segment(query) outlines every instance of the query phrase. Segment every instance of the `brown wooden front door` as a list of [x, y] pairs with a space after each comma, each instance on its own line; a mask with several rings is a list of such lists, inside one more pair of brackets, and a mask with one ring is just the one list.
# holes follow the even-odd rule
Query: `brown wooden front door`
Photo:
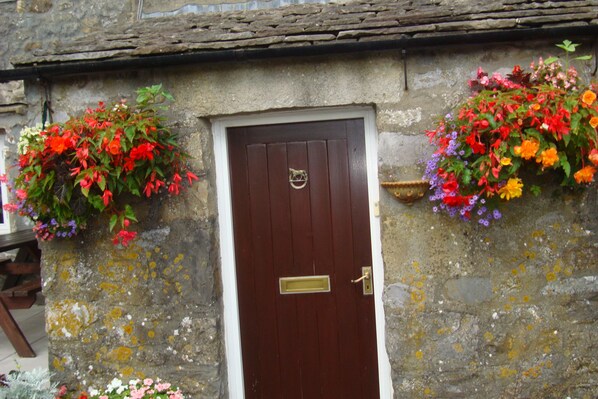
[[[373, 295], [364, 295], [362, 283], [350, 283], [361, 276], [361, 266], [372, 266], [366, 173], [364, 127], [362, 119], [231, 128], [227, 130], [231, 176], [235, 249], [244, 380], [246, 398], [285, 398], [326, 399], [379, 398], [375, 324]], [[280, 279], [299, 276], [329, 276], [330, 292], [281, 294]], [[307, 181], [289, 182], [289, 169], [307, 172]]]

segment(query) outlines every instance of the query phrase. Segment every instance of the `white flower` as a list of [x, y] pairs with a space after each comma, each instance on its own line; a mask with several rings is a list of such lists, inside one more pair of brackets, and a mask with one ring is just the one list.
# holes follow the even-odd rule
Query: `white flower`
[[[110, 391], [118, 389], [122, 387], [122, 382], [120, 379], [116, 378], [115, 378], [107, 385], [107, 389]], [[122, 393], [122, 391], [120, 392], [116, 392], [118, 393]]]
[[93, 389], [93, 388], [89, 390], [90, 397], [91, 396], [97, 396], [101, 393], [96, 389]]
[[19, 139], [17, 144], [18, 154], [25, 154], [27, 151], [29, 145], [40, 137], [40, 133], [42, 129], [42, 125], [37, 123], [34, 127], [30, 127], [26, 126], [21, 130]]

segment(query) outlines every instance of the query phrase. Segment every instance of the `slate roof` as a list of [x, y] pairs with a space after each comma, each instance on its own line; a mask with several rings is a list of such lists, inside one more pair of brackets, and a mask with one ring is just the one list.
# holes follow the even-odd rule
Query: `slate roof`
[[205, 14], [201, 15], [191, 14], [140, 20], [128, 26], [112, 26], [91, 35], [71, 40], [66, 39], [49, 47], [36, 50], [26, 56], [13, 60], [13, 64], [21, 66], [96, 60], [136, 58], [155, 55], [222, 51], [220, 50], [280, 48], [301, 46], [310, 47], [353, 42], [404, 40], [423, 38], [444, 37], [457, 34], [478, 34], [501, 31], [519, 31], [568, 27], [598, 28], [598, 0], [545, 1], [515, 0], [474, 1], [460, 0], [357, 0], [341, 4], [307, 4], [264, 10]]

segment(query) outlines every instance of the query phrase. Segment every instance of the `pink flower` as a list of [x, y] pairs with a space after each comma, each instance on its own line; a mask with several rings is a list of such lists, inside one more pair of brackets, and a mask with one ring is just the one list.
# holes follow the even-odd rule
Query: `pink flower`
[[8, 203], [3, 205], [3, 209], [9, 212], [15, 212], [18, 210], [18, 206], [16, 204]]
[[145, 387], [143, 387], [139, 389], [132, 389], [130, 393], [131, 397], [131, 399], [143, 399], [145, 395], [147, 388]]
[[5, 183], [5, 185], [8, 181], [7, 175], [5, 174], [1, 174], [0, 177], [0, 183]]
[[169, 383], [160, 383], [156, 384], [156, 387], [155, 387], [158, 392], [163, 392], [167, 390], [171, 387], [171, 384]]
[[16, 195], [19, 200], [25, 200], [27, 197], [27, 193], [26, 191], [22, 189], [18, 189], [17, 191], [16, 189]]

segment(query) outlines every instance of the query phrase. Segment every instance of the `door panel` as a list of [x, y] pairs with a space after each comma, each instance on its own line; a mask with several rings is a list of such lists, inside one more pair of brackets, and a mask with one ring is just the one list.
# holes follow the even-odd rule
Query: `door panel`
[[[361, 276], [361, 266], [371, 266], [371, 256], [363, 120], [348, 120], [232, 128], [227, 131], [229, 152], [241, 340], [246, 398], [378, 398], [378, 379], [373, 296], [362, 295], [362, 284], [352, 284], [351, 280]], [[279, 288], [280, 277], [330, 275], [331, 292], [291, 294], [281, 294]], [[307, 171], [308, 181], [304, 188], [294, 189], [289, 182], [289, 168]]]

